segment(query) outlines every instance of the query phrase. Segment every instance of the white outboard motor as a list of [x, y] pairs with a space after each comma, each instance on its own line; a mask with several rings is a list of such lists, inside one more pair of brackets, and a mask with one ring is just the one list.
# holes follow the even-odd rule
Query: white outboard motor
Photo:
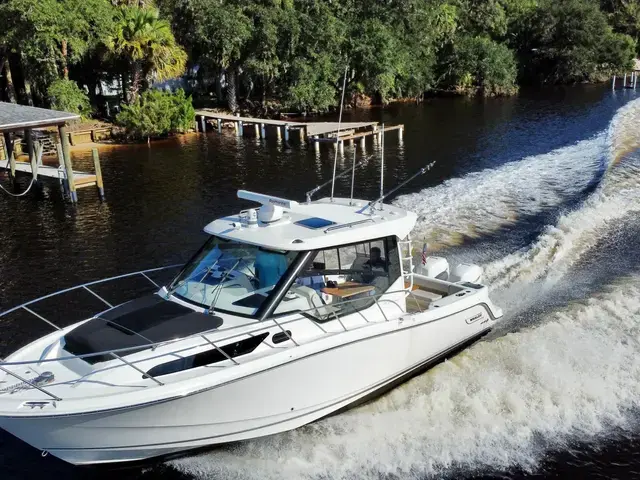
[[454, 283], [465, 282], [476, 283], [480, 283], [482, 277], [483, 271], [481, 267], [475, 264], [471, 264], [461, 263], [452, 269], [451, 273], [449, 277], [449, 281]]
[[431, 278], [442, 280], [448, 280], [449, 276], [449, 266], [448, 262], [445, 258], [441, 257], [430, 256], [426, 258], [425, 262], [420, 268], [421, 274]]

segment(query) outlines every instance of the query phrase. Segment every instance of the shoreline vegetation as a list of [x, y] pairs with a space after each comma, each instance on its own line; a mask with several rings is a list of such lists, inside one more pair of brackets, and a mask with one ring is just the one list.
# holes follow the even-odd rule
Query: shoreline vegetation
[[421, 101], [428, 96], [455, 95], [492, 97], [514, 95], [521, 86], [592, 83], [608, 80], [612, 74], [630, 70], [640, 50], [640, 0], [293, 0], [6, 0], [0, 3], [0, 24], [7, 26], [0, 33], [0, 100], [64, 110], [121, 126], [125, 141], [139, 141], [186, 131], [193, 127], [195, 104], [274, 118], [284, 112], [311, 115], [335, 110], [339, 104], [343, 80], [346, 76], [345, 103], [358, 108], [400, 101]]

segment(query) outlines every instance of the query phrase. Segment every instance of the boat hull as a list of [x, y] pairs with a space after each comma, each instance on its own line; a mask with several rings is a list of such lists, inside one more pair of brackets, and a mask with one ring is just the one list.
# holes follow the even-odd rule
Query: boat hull
[[[135, 461], [182, 452], [187, 450], [270, 435], [294, 429], [362, 402], [398, 384], [463, 347], [489, 331], [494, 322], [480, 305], [464, 313], [459, 313], [438, 321], [421, 324], [413, 319], [402, 319], [388, 322], [388, 331], [329, 349], [316, 352], [269, 369], [263, 370], [214, 387], [169, 400], [122, 409], [67, 415], [0, 417], [0, 426], [33, 446], [73, 464], [90, 464]], [[466, 323], [475, 314], [483, 314], [481, 321]]]

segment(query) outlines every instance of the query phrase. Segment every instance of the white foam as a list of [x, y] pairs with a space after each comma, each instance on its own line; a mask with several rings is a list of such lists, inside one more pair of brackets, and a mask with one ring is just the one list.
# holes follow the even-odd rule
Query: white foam
[[614, 163], [621, 154], [637, 145], [638, 122], [640, 118], [640, 100], [635, 100], [620, 108], [614, 117], [608, 129], [593, 137], [545, 154], [532, 156], [506, 164], [494, 169], [488, 169], [445, 181], [441, 185], [397, 198], [394, 203], [417, 213], [420, 217], [413, 233], [414, 239], [430, 241], [432, 246], [458, 244], [462, 236], [476, 237], [496, 230], [512, 223], [522, 216], [536, 214], [544, 210], [558, 205], [585, 189], [602, 168]]
[[505, 469], [515, 465], [527, 469], [533, 469], [542, 455], [543, 447], [558, 446], [577, 436], [583, 439], [600, 433], [613, 425], [623, 427], [627, 424], [624, 409], [637, 406], [640, 395], [640, 348], [637, 339], [640, 334], [640, 278], [634, 277], [585, 303], [572, 305], [549, 317], [543, 325], [477, 344], [462, 354], [404, 385], [374, 403], [300, 429], [266, 439], [245, 442], [237, 447], [170, 462], [179, 471], [201, 478], [295, 479], [300, 478], [378, 478], [387, 474], [416, 478], [438, 474], [452, 466], [474, 469], [483, 466]]
[[601, 166], [608, 149], [608, 134], [604, 132], [594, 137], [546, 154], [533, 156], [505, 164], [495, 169], [489, 169], [448, 180], [438, 186], [397, 198], [394, 203], [417, 213], [420, 217], [413, 233], [415, 239], [425, 239], [432, 244], [457, 244], [461, 235], [473, 237], [494, 231], [498, 228], [512, 223], [523, 215], [535, 214], [546, 208], [552, 207], [581, 191], [591, 182]]
[[513, 288], [514, 282], [526, 283], [543, 278], [546, 283], [553, 285], [563, 278], [574, 264], [600, 239], [607, 235], [611, 235], [616, 222], [630, 214], [640, 211], [640, 161], [636, 158], [628, 158], [626, 162], [618, 163], [619, 158], [630, 149], [640, 146], [640, 134], [637, 125], [640, 120], [640, 103], [635, 101], [625, 106], [616, 117], [611, 151], [609, 155], [611, 165], [597, 189], [577, 208], [560, 216], [555, 225], [548, 225], [535, 243], [485, 266], [485, 280], [495, 288], [506, 286]]

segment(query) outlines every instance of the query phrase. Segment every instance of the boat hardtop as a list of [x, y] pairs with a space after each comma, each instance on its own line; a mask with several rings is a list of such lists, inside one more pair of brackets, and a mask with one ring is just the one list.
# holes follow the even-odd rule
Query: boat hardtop
[[389, 236], [406, 237], [414, 227], [417, 217], [414, 213], [395, 206], [380, 203], [375, 205], [366, 200], [343, 198], [324, 198], [308, 203], [299, 203], [295, 201], [240, 190], [237, 194], [240, 198], [257, 201], [263, 204], [261, 210], [272, 211], [279, 208], [274, 217], [268, 217], [270, 221], [257, 220], [254, 224], [249, 223], [247, 211], [215, 220], [204, 228], [207, 233], [231, 240], [278, 250], [311, 250]]

